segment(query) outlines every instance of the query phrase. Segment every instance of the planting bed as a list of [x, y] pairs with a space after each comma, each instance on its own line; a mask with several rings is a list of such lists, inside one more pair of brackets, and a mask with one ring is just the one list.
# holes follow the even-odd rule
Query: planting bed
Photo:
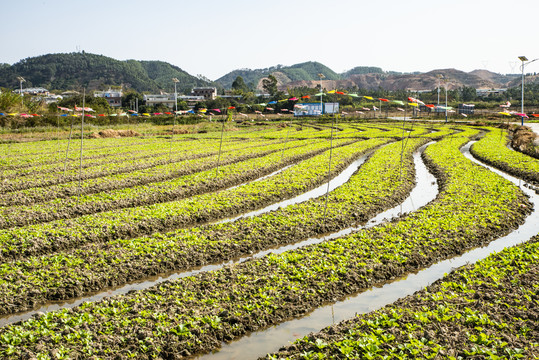
[[[0, 308], [4, 313], [27, 309], [46, 300], [57, 300], [76, 296], [108, 286], [112, 286], [171, 270], [185, 269], [203, 264], [220, 262], [257, 251], [294, 242], [325, 233], [338, 231], [348, 226], [363, 223], [374, 214], [403, 200], [413, 185], [413, 168], [410, 160], [412, 151], [426, 140], [412, 139], [404, 150], [403, 169], [399, 167], [400, 156], [404, 143], [398, 142], [385, 146], [376, 152], [347, 183], [330, 193], [327, 202], [324, 196], [254, 217], [242, 219], [232, 222], [179, 231], [172, 233], [134, 239], [109, 241], [104, 244], [91, 244], [73, 251], [4, 264], [0, 286], [5, 290], [0, 302], [14, 306]], [[23, 281], [14, 281], [21, 273], [32, 274]]]
[[425, 289], [372, 313], [362, 315], [323, 330], [319, 333], [307, 336], [275, 354], [268, 355], [266, 359], [310, 359], [333, 358], [343, 359], [356, 358], [372, 359], [385, 357], [394, 359], [417, 358], [435, 359], [442, 358], [530, 359], [539, 356], [539, 288], [537, 281], [539, 274], [539, 234], [524, 244], [504, 250], [476, 263], [459, 269]]
[[508, 138], [507, 130], [491, 128], [482, 139], [473, 145], [471, 149], [472, 154], [483, 161], [514, 175], [529, 181], [535, 185], [539, 185], [539, 159], [526, 155], [508, 148], [509, 139]]
[[[0, 208], [0, 228], [5, 228], [66, 218], [123, 208], [132, 207], [177, 200], [185, 197], [223, 189], [270, 173], [284, 166], [318, 154], [328, 149], [330, 145], [327, 141], [308, 143], [304, 141], [294, 141], [287, 144], [288, 149], [287, 156], [282, 152], [283, 144], [273, 145], [269, 147], [264, 147], [260, 155], [271, 154], [231, 164], [234, 159], [238, 159], [238, 151], [233, 158], [229, 156], [223, 160], [218, 172], [212, 168], [185, 176], [175, 178], [165, 181], [157, 182], [115, 190], [86, 195], [82, 197], [76, 196], [61, 198], [28, 206], [13, 206]], [[192, 169], [210, 167], [214, 166], [214, 158], [209, 161], [197, 162]], [[129, 173], [123, 178], [131, 182], [138, 174]], [[182, 162], [184, 172], [188, 172], [188, 164]], [[252, 153], [244, 156], [251, 157], [257, 155]], [[118, 183], [122, 180], [117, 178]], [[48, 196], [52, 195], [47, 191]]]
[[[226, 132], [222, 147], [219, 133], [174, 136], [174, 146], [204, 155], [188, 161], [207, 165], [161, 179], [149, 176], [147, 182], [140, 182], [136, 163], [152, 162], [151, 149], [143, 156], [129, 156], [127, 148], [160, 143], [159, 139], [132, 139], [133, 144], [116, 151], [118, 159], [132, 160], [133, 169], [111, 176], [99, 162], [115, 159], [112, 139], [95, 140], [95, 156], [85, 170], [100, 173], [92, 181], [114, 184], [115, 176], [124, 176], [124, 186], [93, 188], [80, 198], [61, 193], [62, 180], [51, 187], [43, 180], [55, 173], [43, 163], [30, 171], [31, 155], [25, 155], [20, 144], [9, 158], [20, 156], [20, 171], [29, 171], [24, 177], [29, 185], [35, 176], [38, 186], [12, 193], [30, 193], [25, 206], [14, 206], [15, 198], [4, 198], [3, 216], [5, 229], [0, 231], [0, 313], [11, 314], [52, 300], [67, 299], [171, 271], [187, 271], [194, 266], [217, 264], [216, 269], [165, 281], [144, 289], [40, 315], [0, 328], [0, 357], [8, 359], [33, 358], [47, 359], [76, 358], [181, 358], [219, 349], [222, 342], [241, 338], [248, 333], [304, 315], [320, 306], [361, 292], [493, 240], [516, 229], [531, 211], [531, 203], [517, 186], [464, 157], [458, 149], [481, 132], [468, 127], [422, 126], [415, 124], [322, 124], [309, 127], [299, 123], [279, 128], [269, 125]], [[461, 270], [423, 292], [372, 314], [363, 315], [316, 335], [312, 335], [270, 357], [316, 358], [323, 357], [444, 357], [529, 356], [537, 351], [536, 324], [537, 288], [532, 281], [538, 262], [536, 238], [519, 253], [494, 257], [486, 264]], [[414, 185], [413, 151], [431, 141], [423, 152], [423, 160], [437, 177], [441, 191], [434, 201], [417, 210], [371, 228], [360, 228], [374, 215], [403, 201]], [[323, 184], [330, 190], [331, 180], [362, 156], [362, 165], [347, 181], [330, 192], [318, 191], [318, 197], [252, 216], [219, 223], [207, 223], [277, 203]], [[358, 231], [283, 249], [279, 248], [315, 236], [337, 232], [355, 226]], [[36, 159], [56, 150], [57, 142], [45, 142], [41, 155], [37, 144], [27, 147]], [[276, 252], [239, 261], [240, 257], [273, 248]], [[519, 168], [508, 154], [508, 170]], [[207, 143], [206, 150], [197, 148], [193, 142]], [[494, 130], [473, 146], [485, 143]], [[58, 199], [46, 199], [49, 189]], [[172, 164], [149, 166], [151, 171]], [[497, 280], [511, 291], [506, 295]], [[156, 146], [154, 154], [167, 154]], [[250, 181], [278, 170], [274, 175]], [[249, 138], [245, 149], [238, 145]]]
[[[74, 247], [90, 242], [101, 242], [114, 239], [132, 237], [202, 223], [229, 215], [260, 207], [277, 200], [289, 197], [311, 188], [327, 179], [327, 165], [330, 155], [332, 155], [334, 170], [338, 172], [367, 150], [383, 143], [384, 139], [374, 139], [336, 148], [331, 153], [327, 151], [322, 154], [306, 160], [284, 171], [277, 176], [232, 189], [213, 193], [206, 193], [182, 200], [104, 212], [65, 220], [59, 220], [46, 223], [4, 230], [0, 230], [0, 244], [2, 252], [0, 259], [8, 260], [28, 255], [46, 253]], [[349, 140], [333, 141], [334, 144], [347, 144]]]

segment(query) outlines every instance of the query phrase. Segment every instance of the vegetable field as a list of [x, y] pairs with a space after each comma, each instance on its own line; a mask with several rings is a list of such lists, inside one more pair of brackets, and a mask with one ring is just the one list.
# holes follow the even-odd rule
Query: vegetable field
[[[539, 183], [539, 160], [507, 147], [508, 132], [500, 128], [428, 123], [289, 123], [225, 126], [228, 131], [168, 136], [151, 135], [140, 138], [56, 140], [0, 144], [0, 359], [179, 359], [200, 356], [220, 358], [219, 349], [274, 326], [303, 319], [314, 310], [402, 279], [510, 235], [523, 244], [500, 251], [452, 272], [415, 294], [399, 293], [396, 302], [381, 303], [378, 310], [351, 317], [339, 323], [317, 322], [312, 334], [296, 334], [260, 353], [245, 350], [241, 358], [345, 359], [352, 358], [539, 358], [539, 288], [536, 283], [539, 256], [536, 187]], [[421, 183], [415, 160], [420, 159], [434, 177], [438, 194], [421, 207], [412, 190]], [[388, 210], [393, 211], [382, 221], [372, 219]], [[516, 178], [494, 172], [495, 167]]]

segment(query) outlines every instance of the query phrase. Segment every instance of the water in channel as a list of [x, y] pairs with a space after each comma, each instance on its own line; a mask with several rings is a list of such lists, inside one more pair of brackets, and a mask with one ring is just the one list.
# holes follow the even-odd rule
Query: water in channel
[[[242, 262], [252, 258], [259, 258], [271, 252], [280, 253], [294, 249], [347, 235], [363, 227], [351, 227], [337, 232], [318, 237], [314, 237], [297, 243], [258, 252], [247, 257], [241, 257], [218, 264], [207, 265], [180, 272], [175, 271], [165, 274], [147, 278], [143, 281], [135, 281], [119, 287], [112, 288], [82, 297], [61, 301], [50, 302], [37, 309], [7, 316], [0, 317], [0, 327], [27, 319], [36, 314], [59, 310], [63, 308], [71, 308], [79, 305], [84, 302], [95, 302], [111, 296], [125, 294], [130, 291], [146, 289], [162, 282], [194, 275], [203, 272], [217, 270], [227, 265]], [[438, 188], [436, 179], [428, 170], [421, 158], [421, 154], [430, 143], [421, 147], [413, 154], [416, 176], [416, 185], [407, 198], [399, 205], [379, 214], [368, 222], [364, 227], [368, 227], [374, 226], [392, 218], [400, 216], [404, 212], [414, 211], [432, 201], [438, 195]], [[366, 155], [358, 159], [345, 170], [345, 177], [341, 174], [331, 181], [334, 185], [330, 187], [330, 191], [339, 186], [343, 185], [370, 155]], [[313, 190], [311, 198], [325, 194], [327, 183]], [[304, 202], [310, 198], [302, 198]], [[289, 199], [284, 202], [288, 202], [295, 199]]]
[[[415, 292], [423, 289], [454, 269], [480, 260], [507, 247], [514, 246], [526, 241], [537, 234], [539, 221], [539, 196], [534, 190], [524, 186], [519, 187], [527, 194], [534, 206], [534, 210], [526, 219], [525, 223], [511, 233], [492, 242], [485, 246], [473, 249], [459, 256], [439, 262], [416, 273], [408, 275], [379, 287], [374, 287], [364, 292], [349, 297], [339, 302], [319, 308], [302, 318], [289, 321], [249, 335], [230, 343], [223, 343], [220, 351], [201, 356], [197, 359], [205, 360], [258, 358], [277, 351], [281, 347], [290, 343], [299, 338], [359, 314], [367, 313], [381, 308]], [[472, 156], [469, 150], [473, 142], [470, 142], [460, 150], [469, 159], [485, 167], [519, 186], [521, 180], [480, 162]]]
[[[219, 264], [208, 265], [191, 269], [180, 272], [174, 271], [167, 274], [160, 275], [147, 278], [143, 281], [135, 281], [119, 287], [111, 288], [81, 297], [74, 298], [67, 300], [49, 302], [37, 309], [18, 313], [0, 317], [0, 326], [4, 326], [9, 324], [28, 319], [32, 316], [36, 314], [59, 310], [65, 308], [72, 308], [79, 305], [84, 302], [94, 302], [99, 301], [107, 297], [124, 294], [132, 290], [140, 290], [145, 289], [167, 280], [171, 280], [188, 276], [195, 275], [198, 273], [220, 269], [226, 265], [246, 260], [243, 258], [235, 259]], [[234, 218], [227, 219], [219, 221], [219, 223], [233, 221], [242, 217], [253, 216], [293, 204], [303, 202], [324, 195], [328, 189], [328, 182], [325, 183], [310, 191], [302, 194], [291, 199], [276, 203], [259, 210], [243, 214]], [[347, 182], [350, 178], [370, 156], [373, 152], [369, 152], [353, 162], [347, 168], [334, 178], [330, 180], [329, 192]], [[268, 176], [277, 176], [280, 171], [267, 175]]]
[[332, 191], [348, 182], [350, 178], [370, 156], [370, 152], [362, 156], [353, 162], [344, 170], [338, 175], [329, 181], [329, 187], [327, 182], [309, 191], [296, 196], [292, 198], [269, 205], [263, 208], [242, 214], [232, 218], [226, 218], [213, 223], [220, 223], [231, 222], [244, 217], [251, 217], [259, 215], [291, 205], [303, 202], [325, 195], [327, 191]]

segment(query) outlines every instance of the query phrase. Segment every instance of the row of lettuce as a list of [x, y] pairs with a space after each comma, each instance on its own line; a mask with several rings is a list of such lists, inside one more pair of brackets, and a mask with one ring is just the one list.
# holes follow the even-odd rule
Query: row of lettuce
[[[458, 269], [424, 290], [374, 312], [356, 317], [303, 338], [273, 354], [267, 355], [266, 359], [376, 358], [469, 358], [532, 358], [539, 353], [538, 323], [539, 288], [536, 281], [539, 267], [539, 234], [523, 244], [506, 249], [474, 264]], [[472, 146], [472, 153], [482, 160], [509, 173], [537, 184], [538, 160], [511, 150], [507, 146], [507, 134], [505, 130], [489, 128], [483, 139]]]
[[[227, 141], [258, 142], [262, 140], [277, 140], [286, 138], [295, 139], [307, 139], [328, 138], [333, 135], [339, 137], [399, 137], [399, 131], [393, 126], [376, 126], [364, 125], [360, 127], [351, 125], [336, 126], [332, 132], [330, 125], [320, 128], [298, 127], [294, 123], [276, 130], [274, 126], [259, 128], [255, 131], [248, 129], [229, 129], [222, 136]], [[99, 139], [98, 142], [90, 141], [85, 142], [83, 156], [85, 160], [120, 156], [132, 153], [140, 153], [163, 152], [164, 149], [168, 150], [170, 146], [189, 146], [189, 144], [215, 144], [216, 140], [220, 140], [220, 132], [213, 132], [213, 137], [201, 138], [195, 137], [191, 134], [177, 135], [173, 139], [169, 137], [127, 138], [111, 138]], [[0, 164], [4, 170], [24, 173], [25, 171], [54, 170], [54, 163], [64, 163], [68, 146], [68, 140], [62, 139], [28, 143], [0, 144], [1, 153]], [[67, 155], [68, 163], [72, 163], [76, 167], [80, 154], [79, 145], [80, 139], [73, 138]], [[433, 127], [416, 126], [416, 134], [437, 130]], [[35, 170], [27, 168], [36, 168]]]
[[[86, 168], [79, 174], [80, 169], [75, 166], [70, 169], [66, 169], [65, 174], [63, 164], [55, 164], [55, 170], [51, 172], [32, 173], [27, 176], [16, 176], [5, 178], [1, 187], [4, 192], [30, 189], [55, 185], [63, 185], [84, 180], [98, 179], [109, 176], [127, 176], [138, 171], [153, 173], [157, 173], [165, 171], [172, 166], [180, 166], [183, 161], [216, 157], [219, 152], [220, 144], [215, 142], [205, 143], [190, 142], [174, 143], [175, 147], [173, 152], [144, 158], [134, 157], [117, 161], [106, 158], [100, 158], [98, 163], [91, 167]], [[276, 146], [276, 142], [256, 143], [251, 145], [234, 141], [224, 145], [224, 153], [239, 152], [248, 153], [248, 150], [254, 151], [263, 146]], [[134, 152], [132, 156], [138, 154]]]
[[[329, 158], [332, 157], [332, 172], [333, 176], [346, 167], [366, 151], [388, 141], [387, 139], [373, 139], [355, 142], [348, 146], [335, 147], [332, 151], [327, 151], [286, 169], [276, 176], [222, 191], [206, 193], [175, 201], [160, 203], [132, 208], [120, 209], [82, 216], [71, 219], [59, 220], [22, 227], [0, 230], [0, 260], [5, 261], [34, 254], [41, 254], [80, 246], [90, 242], [100, 242], [121, 238], [129, 238], [207, 222], [258, 208], [271, 203], [294, 196], [321, 184], [327, 180]], [[349, 139], [332, 141], [335, 146], [349, 142]]]
[[[181, 230], [169, 233], [131, 239], [119, 239], [96, 244], [89, 244], [71, 251], [61, 252], [39, 257], [32, 257], [8, 263], [2, 264], [0, 287], [4, 290], [1, 302], [6, 304], [0, 311], [6, 313], [30, 308], [32, 304], [78, 296], [110, 286], [122, 284], [164, 272], [185, 270], [195, 266], [222, 262], [259, 251], [296, 242], [325, 233], [338, 231], [351, 226], [358, 226], [377, 213], [402, 201], [414, 185], [413, 151], [428, 140], [422, 139], [413, 139], [386, 145], [377, 150], [345, 184], [330, 192], [327, 198], [320, 197], [256, 216], [242, 218], [235, 221]], [[365, 140], [364, 149], [383, 144], [383, 140], [375, 139], [368, 147]]]
[[4, 327], [0, 332], [0, 354], [7, 358], [26, 356], [87, 357], [131, 356], [138, 357], [189, 355], [218, 348], [221, 341], [239, 337], [248, 332], [303, 314], [324, 303], [362, 290], [458, 253], [510, 231], [523, 221], [530, 208], [529, 202], [519, 189], [507, 181], [464, 158], [459, 149], [475, 131], [470, 130], [429, 146], [425, 152], [425, 159], [437, 172], [442, 184], [442, 192], [435, 202], [397, 221], [361, 231], [348, 236], [253, 260], [169, 282], [144, 290], [94, 303], [86, 303], [77, 308], [48, 313], [21, 323]]
[[[145, 169], [155, 169], [156, 171], [172, 162], [176, 163], [183, 160], [216, 155], [221, 147], [220, 141], [198, 140], [190, 141], [156, 142], [150, 146], [143, 148], [145, 144], [129, 147], [129, 151], [121, 153], [109, 152], [120, 148], [106, 148], [110, 155], [104, 158], [102, 153], [96, 157], [91, 152], [85, 155], [83, 165], [84, 171], [80, 173], [80, 165], [75, 157], [69, 164], [71, 166], [64, 165], [63, 153], [58, 151], [54, 155], [46, 154], [46, 162], [41, 165], [20, 169], [3, 168], [1, 175], [3, 179], [0, 188], [4, 193], [38, 187], [42, 187], [103, 177], [108, 175], [123, 174]], [[253, 146], [261, 146], [265, 142], [244, 139], [240, 141], [236, 137], [226, 139], [224, 151], [245, 150]], [[368, 138], [379, 137], [379, 132], [386, 133], [378, 129], [370, 129], [358, 135], [358, 131], [353, 132], [354, 136], [339, 136], [343, 134], [334, 134], [338, 137]], [[269, 143], [294, 139], [290, 134], [290, 130], [285, 131], [281, 130], [277, 136], [270, 137], [265, 141]], [[413, 131], [418, 135], [426, 131], [421, 128], [417, 128]], [[327, 134], [318, 138], [329, 138], [331, 130], [325, 130]], [[8, 159], [12, 162], [20, 161], [21, 156]], [[384, 137], [398, 137], [399, 133]], [[317, 138], [306, 138], [310, 140], [316, 140]], [[299, 139], [305, 139], [304, 135]], [[28, 159], [34, 159], [30, 155]]]
[[[121, 208], [125, 208], [178, 200], [189, 196], [222, 189], [271, 173], [282, 167], [316, 155], [328, 149], [331, 144], [328, 140], [307, 141], [292, 141], [287, 144], [277, 144], [223, 154], [219, 168], [216, 168], [217, 159], [213, 157], [186, 161], [172, 165], [155, 167], [151, 170], [142, 170], [115, 176], [101, 177], [91, 183], [96, 185], [98, 182], [109, 190], [78, 196], [62, 197], [65, 193], [53, 195], [50, 188], [36, 188], [34, 192], [25, 191], [25, 199], [32, 200], [31, 205], [0, 207], [0, 228], [29, 225], [29, 224], [79, 216]], [[187, 175], [156, 182], [148, 182], [149, 178], [170, 176], [181, 171]], [[118, 188], [122, 181], [132, 185], [114, 190], [109, 188]], [[43, 197], [54, 199], [40, 202], [34, 201]], [[95, 190], [97, 186], [86, 185], [85, 189]], [[77, 192], [76, 182], [70, 191]], [[336, 146], [341, 146], [344, 142], [336, 141]], [[63, 191], [67, 190], [66, 186], [62, 186]], [[113, 180], [115, 185], [109, 185]], [[136, 185], [137, 181], [142, 185]]]
[[458, 359], [463, 358], [514, 359], [535, 358], [539, 352], [539, 314], [537, 310], [539, 305], [538, 286], [536, 280], [539, 275], [539, 234], [523, 244], [506, 249], [474, 264], [458, 269], [420, 292], [371, 313], [359, 316], [305, 337], [276, 353], [267, 355], [266, 359], [304, 359], [349, 358], [375, 359], [380, 358], [403, 359], [415, 358], [434, 359], [439, 358]]
[[507, 145], [509, 142], [507, 130], [495, 128], [490, 128], [482, 140], [471, 147], [471, 151], [474, 156], [489, 164], [507, 172], [531, 182], [535, 185], [539, 185], [539, 159], [534, 158], [517, 151], [510, 149]]

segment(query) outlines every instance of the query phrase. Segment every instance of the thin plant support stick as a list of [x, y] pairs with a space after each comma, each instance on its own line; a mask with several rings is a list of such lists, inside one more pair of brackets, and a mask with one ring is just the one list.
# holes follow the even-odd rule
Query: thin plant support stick
[[284, 144], [281, 156], [281, 163], [282, 163], [284, 158], [284, 154], [286, 147], [289, 135], [290, 130], [290, 126], [288, 126], [287, 134], [285, 139], [285, 143]]
[[332, 159], [332, 151], [333, 133], [335, 122], [335, 118], [336, 116], [334, 112], [334, 116], [332, 120], [331, 132], [330, 143], [330, 155], [328, 165], [328, 184], [325, 198], [324, 213], [323, 219], [325, 220], [327, 212], [328, 197], [329, 193], [330, 185], [331, 165]]
[[[404, 118], [403, 123], [403, 129], [402, 127], [403, 132], [401, 138], [402, 145], [401, 150], [400, 158], [399, 173], [399, 183], [401, 182], [402, 172], [403, 155], [405, 148], [405, 124], [406, 122]], [[401, 201], [400, 208], [400, 214], [402, 214], [402, 203]]]
[[223, 139], [224, 127], [225, 121], [223, 118], [223, 122], [221, 130], [220, 146], [219, 149], [217, 163], [215, 176], [217, 177], [218, 175], [218, 171], [220, 159], [222, 147]]
[[73, 116], [71, 119], [70, 131], [68, 141], [68, 145], [67, 145], [65, 161], [64, 166], [64, 178], [66, 173], [68, 155], [70, 148], [70, 144], [72, 136], [73, 128]]
[[60, 157], [60, 139], [59, 134], [60, 118], [60, 114], [58, 114], [57, 119], [57, 149], [58, 157]]
[[169, 162], [171, 162], [172, 146], [174, 133], [175, 127], [175, 122], [177, 114], [175, 112], [173, 119], [173, 124], [171, 137], [169, 151]]
[[82, 185], [82, 170], [83, 150], [83, 138], [84, 122], [85, 112], [84, 114], [85, 108], [85, 88], [83, 91], [83, 104], [82, 108], [81, 127], [81, 131], [80, 152], [79, 173], [79, 180], [78, 199], [80, 200], [81, 191]]

